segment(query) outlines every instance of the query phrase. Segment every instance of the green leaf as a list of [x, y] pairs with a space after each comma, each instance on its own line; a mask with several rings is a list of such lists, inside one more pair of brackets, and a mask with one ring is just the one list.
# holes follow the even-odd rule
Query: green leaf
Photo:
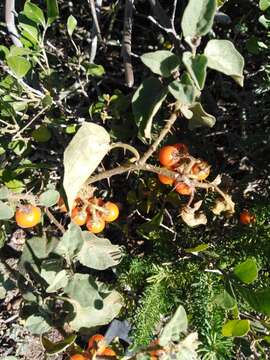
[[132, 101], [132, 107], [135, 121], [139, 129], [139, 134], [142, 140], [147, 139], [151, 139], [151, 134], [152, 122], [154, 117], [160, 108], [168, 93], [168, 90], [157, 78], [151, 77], [144, 81], [139, 87], [133, 96]]
[[180, 58], [169, 51], [165, 50], [158, 50], [160, 51], [151, 52], [143, 54], [141, 57], [142, 62], [154, 73], [162, 76], [167, 77], [171, 76], [172, 72], [176, 70], [180, 64]]
[[58, 202], [60, 195], [58, 191], [54, 190], [48, 190], [46, 191], [40, 195], [39, 200], [40, 201], [40, 205], [47, 207], [49, 207], [53, 206]]
[[49, 240], [44, 237], [33, 237], [27, 240], [23, 249], [22, 255], [20, 259], [19, 266], [27, 270], [30, 264], [34, 271], [39, 272], [42, 261], [47, 258], [50, 253], [52, 253], [56, 245], [59, 241], [58, 239], [54, 238], [49, 239]]
[[229, 0], [217, 0], [218, 9], [219, 8], [220, 8]]
[[78, 254], [82, 247], [84, 240], [82, 234], [81, 228], [77, 225], [72, 222], [71, 222], [68, 228], [68, 229], [63, 236], [54, 250], [54, 253], [65, 257], [67, 256], [71, 258]]
[[11, 179], [13, 180], [5, 181], [4, 183], [6, 187], [14, 192], [19, 193], [23, 191], [25, 187], [24, 183], [22, 181], [15, 179]]
[[260, 16], [258, 20], [261, 25], [262, 25], [267, 29], [269, 29], [270, 25], [270, 19], [264, 15]]
[[234, 270], [234, 274], [243, 282], [247, 284], [250, 284], [256, 280], [258, 276], [258, 271], [257, 264], [255, 259], [250, 258], [243, 262], [241, 263], [236, 266]]
[[42, 103], [43, 107], [49, 107], [53, 104], [53, 100], [51, 96], [49, 95], [45, 95], [42, 99]]
[[189, 129], [191, 129], [191, 130], [198, 127], [203, 126], [213, 127], [216, 121], [215, 117], [205, 111], [200, 103], [196, 103], [189, 109], [192, 111], [193, 115], [191, 119], [189, 121]]
[[44, 28], [46, 25], [46, 23], [43, 11], [36, 5], [30, 2], [26, 2], [24, 6], [24, 10], [23, 11], [26, 17], [27, 17], [31, 20], [43, 26]]
[[234, 308], [237, 304], [234, 298], [225, 290], [223, 290], [223, 292], [216, 296], [215, 301], [215, 303], [221, 307], [226, 310], [230, 310]]
[[51, 254], [49, 257], [41, 261], [41, 263], [36, 263], [37, 267], [34, 268], [38, 270], [38, 274], [47, 282], [43, 284], [46, 289], [50, 284], [54, 283], [55, 279], [62, 269], [63, 267], [63, 258], [55, 256]]
[[16, 77], [21, 78], [25, 76], [31, 68], [31, 66], [30, 62], [26, 59], [20, 56], [8, 56], [7, 61], [7, 63], [9, 67]]
[[22, 47], [18, 47], [14, 45], [12, 46], [11, 46], [9, 54], [11, 56], [23, 56], [31, 54], [31, 50], [27, 48]]
[[176, 311], [174, 315], [167, 325], [165, 326], [159, 339], [159, 344], [162, 346], [167, 346], [170, 342], [174, 341], [178, 342], [180, 339], [181, 332], [182, 333], [187, 331], [188, 321], [187, 316], [185, 310], [181, 304]]
[[189, 248], [185, 249], [185, 252], [190, 253], [197, 253], [207, 250], [209, 248], [209, 244], [201, 244], [195, 247], [191, 248]]
[[75, 273], [68, 283], [64, 289], [64, 293], [77, 302], [83, 307], [94, 307], [95, 303], [99, 302], [102, 308], [102, 305], [103, 300], [98, 291], [98, 287], [93, 279], [90, 275], [84, 274]]
[[190, 105], [194, 103], [196, 95], [196, 90], [191, 79], [188, 74], [184, 73], [180, 80], [176, 80], [170, 83], [168, 87], [169, 91], [175, 98], [175, 99], [180, 101], [182, 105]]
[[68, 18], [67, 23], [67, 28], [69, 36], [72, 37], [72, 35], [77, 25], [77, 21], [75, 17], [72, 15], [71, 14]]
[[190, 0], [184, 12], [181, 24], [183, 34], [185, 38], [190, 37], [200, 37], [207, 34], [212, 28], [217, 5], [215, 0]]
[[71, 209], [78, 192], [79, 192], [87, 179], [92, 174], [109, 150], [110, 148], [110, 137], [107, 131], [102, 127], [94, 123], [84, 122], [71, 141], [65, 150], [64, 155], [64, 177], [63, 184], [67, 196], [69, 209]]
[[122, 258], [123, 254], [121, 249], [118, 245], [114, 245], [107, 239], [98, 237], [93, 234], [89, 233], [88, 231], [84, 231], [83, 234], [84, 242], [82, 247], [76, 258], [82, 265], [98, 270], [104, 270], [110, 267], [115, 266], [119, 264]]
[[1, 201], [0, 202], [0, 220], [7, 220], [13, 217], [14, 216], [14, 212], [13, 208], [8, 205], [5, 203]]
[[260, 290], [255, 291], [251, 289], [248, 289], [243, 287], [239, 287], [237, 288], [242, 295], [252, 308], [256, 311], [264, 314], [268, 316], [270, 316], [270, 288], [267, 288]]
[[249, 320], [228, 320], [222, 327], [222, 335], [228, 337], [240, 337], [245, 335], [249, 332], [250, 328], [250, 324]]
[[20, 40], [24, 43], [25, 41], [25, 47], [37, 46], [39, 42], [39, 37], [40, 33], [37, 24], [29, 19], [22, 13], [20, 13], [18, 19], [19, 17], [19, 26], [21, 29], [21, 36]]
[[46, 351], [46, 352], [48, 355], [52, 355], [57, 354], [62, 352], [72, 345], [75, 341], [77, 337], [77, 335], [75, 334], [67, 336], [64, 340], [59, 341], [55, 343], [52, 342], [47, 338], [43, 335], [42, 334], [41, 341], [42, 345]]
[[207, 57], [204, 55], [198, 55], [200, 54], [193, 56], [194, 55], [190, 52], [184, 52], [182, 59], [182, 60], [195, 84], [198, 88], [198, 89], [202, 90], [204, 86], [206, 77], [207, 61]]
[[36, 315], [32, 315], [27, 318], [24, 325], [31, 333], [39, 335], [44, 333], [50, 330], [51, 327], [43, 317], [35, 314]]
[[79, 331], [85, 329], [108, 324], [118, 315], [122, 307], [123, 300], [121, 296], [118, 292], [113, 290], [112, 292], [103, 299], [103, 308], [97, 308], [92, 306], [88, 307], [82, 307], [77, 301], [70, 299], [69, 301], [73, 306], [74, 310], [74, 314], [72, 314], [72, 319], [70, 319], [69, 324], [75, 331]]
[[7, 199], [10, 194], [10, 191], [5, 187], [1, 187], [0, 190], [0, 200]]
[[98, 65], [93, 63], [84, 63], [84, 66], [88, 75], [95, 77], [101, 77], [105, 74], [105, 70], [103, 66], [102, 65]]
[[208, 60], [207, 66], [212, 69], [216, 70], [225, 74], [232, 77], [240, 86], [243, 86], [244, 77], [243, 76], [244, 63], [244, 59], [241, 54], [237, 51], [232, 42], [225, 40], [210, 40], [207, 44], [206, 49], [205, 47], [204, 53]]
[[47, 288], [46, 291], [48, 293], [52, 293], [57, 291], [62, 288], [64, 288], [67, 286], [68, 282], [68, 274], [66, 270], [62, 270], [56, 274], [53, 280]]
[[260, 10], [265, 11], [270, 7], [270, 0], [260, 0], [259, 2], [259, 6]]
[[46, 0], [47, 8], [47, 15], [48, 19], [47, 21], [48, 25], [51, 25], [56, 19], [59, 15], [58, 3], [57, 0]]
[[47, 126], [42, 125], [37, 128], [38, 129], [33, 130], [32, 135], [32, 136], [34, 139], [36, 141], [40, 143], [48, 142], [51, 139], [52, 135], [50, 131], [47, 127]]

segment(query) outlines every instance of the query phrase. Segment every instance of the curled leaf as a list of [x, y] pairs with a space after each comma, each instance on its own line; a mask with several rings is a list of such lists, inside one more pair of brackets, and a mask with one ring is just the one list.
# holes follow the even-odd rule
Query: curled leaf
[[211, 210], [215, 215], [219, 215], [223, 212], [227, 212], [229, 214], [233, 214], [235, 211], [235, 203], [232, 201], [231, 196], [227, 195], [225, 195], [225, 197], [221, 199], [222, 198], [217, 199], [214, 205]]
[[207, 223], [207, 219], [204, 213], [202, 212], [198, 212], [198, 211], [202, 204], [202, 201], [199, 201], [195, 203], [193, 207], [187, 206], [182, 209], [180, 214], [182, 218], [182, 219], [187, 225], [191, 227], [195, 227], [200, 225], [204, 225]]

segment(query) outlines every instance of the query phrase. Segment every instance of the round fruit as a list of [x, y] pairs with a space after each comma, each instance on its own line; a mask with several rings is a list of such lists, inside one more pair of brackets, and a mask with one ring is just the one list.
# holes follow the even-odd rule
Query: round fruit
[[162, 165], [166, 167], [170, 167], [176, 165], [180, 158], [179, 151], [175, 146], [171, 145], [168, 145], [161, 148], [159, 154], [159, 160]]
[[102, 232], [104, 230], [105, 226], [105, 222], [103, 218], [99, 217], [98, 218], [94, 220], [91, 217], [88, 221], [87, 219], [86, 225], [87, 229], [92, 233], [96, 234]]
[[103, 213], [103, 219], [107, 222], [112, 222], [116, 220], [118, 218], [119, 214], [119, 210], [118, 206], [114, 203], [110, 202], [106, 202], [103, 209], [107, 211]]
[[71, 216], [72, 221], [76, 224], [80, 226], [82, 226], [86, 223], [87, 219], [87, 215], [86, 211], [79, 209], [81, 208], [76, 207], [72, 209]]
[[101, 334], [97, 334], [93, 335], [89, 340], [88, 343], [88, 349], [90, 349], [97, 346], [97, 343], [104, 340], [104, 336]]
[[116, 353], [110, 348], [106, 347], [108, 348], [106, 348], [102, 351], [100, 353], [98, 350], [97, 355], [101, 355], [107, 357], [105, 356], [111, 357], [109, 356], [113, 357], [116, 357]]
[[185, 183], [181, 182], [179, 182], [175, 184], [175, 189], [179, 194], [184, 195], [191, 195], [192, 191], [191, 187]]
[[173, 185], [174, 180], [171, 178], [167, 176], [160, 174], [158, 176], [160, 182], [165, 185]]
[[64, 200], [61, 196], [58, 201], [58, 204], [59, 210], [62, 214], [63, 213], [67, 212], [67, 208], [65, 204]]
[[32, 205], [25, 205], [18, 208], [15, 215], [15, 219], [18, 225], [22, 228], [29, 228], [34, 226], [38, 224], [41, 220], [41, 212], [40, 208], [37, 207]]
[[155, 350], [151, 350], [149, 353], [151, 357], [151, 359], [154, 358], [158, 359], [158, 357], [163, 355], [164, 353], [163, 349], [159, 346], [159, 340], [157, 339], [155, 340], [154, 340], [150, 343], [150, 347], [153, 348], [157, 347], [156, 348]]
[[[92, 349], [97, 349], [98, 345], [98, 343], [104, 340], [104, 336], [100, 334], [96, 334], [89, 339], [88, 344], [88, 351]], [[97, 351], [96, 355], [103, 356], [112, 356], [116, 357], [116, 353], [111, 349], [107, 347], [106, 348], [100, 349]]]
[[209, 175], [210, 173], [210, 167], [208, 163], [200, 160], [201, 161], [196, 162], [193, 166], [191, 170], [192, 175], [198, 180], [201, 181], [205, 180]]
[[87, 357], [81, 354], [75, 354], [73, 355], [72, 355], [70, 359], [73, 360], [87, 360], [90, 358], [88, 357]]
[[240, 222], [245, 225], [248, 225], [255, 221], [255, 216], [251, 214], [250, 213], [248, 210], [243, 210], [243, 211], [240, 215]]

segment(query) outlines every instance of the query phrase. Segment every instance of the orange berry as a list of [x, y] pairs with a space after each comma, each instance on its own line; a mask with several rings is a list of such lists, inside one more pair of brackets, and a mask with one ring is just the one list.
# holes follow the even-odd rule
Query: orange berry
[[107, 347], [108, 348], [106, 348], [100, 352], [98, 350], [97, 355], [116, 357], [116, 353], [112, 349]]
[[164, 350], [159, 346], [159, 339], [155, 339], [157, 340], [153, 340], [150, 344], [150, 348], [156, 348], [155, 350], [151, 350], [149, 353], [151, 357], [152, 360], [158, 359], [158, 357], [163, 355], [164, 354]]
[[41, 220], [41, 211], [39, 207], [35, 206], [28, 204], [30, 205], [25, 205], [18, 208], [15, 215], [15, 219], [18, 225], [22, 228], [29, 228], [34, 226], [38, 224]]
[[64, 200], [61, 196], [58, 201], [58, 207], [60, 212], [63, 213], [67, 212], [67, 208], [65, 204]]
[[240, 213], [240, 217], [239, 219], [242, 224], [247, 225], [251, 224], [251, 223], [255, 222], [255, 216], [251, 214], [248, 210], [243, 210], [241, 214]]
[[82, 226], [86, 223], [88, 214], [87, 216], [87, 214], [86, 211], [79, 209], [81, 208], [76, 207], [72, 209], [71, 216], [72, 221], [76, 224], [80, 226]]
[[166, 185], [173, 185], [174, 180], [173, 179], [169, 177], [164, 175], [158, 174], [159, 181], [163, 184]]
[[106, 204], [105, 202], [104, 209], [107, 211], [103, 213], [103, 219], [107, 222], [112, 222], [116, 220], [118, 218], [119, 214], [119, 209], [117, 205], [115, 203], [111, 202], [107, 202]]
[[88, 346], [87, 348], [88, 350], [94, 347], [96, 347], [97, 343], [104, 340], [104, 336], [101, 334], [96, 334], [94, 335], [90, 338], [88, 342]]
[[162, 147], [159, 152], [159, 160], [162, 165], [166, 167], [170, 167], [176, 165], [180, 158], [178, 149], [175, 147], [171, 145], [167, 145], [167, 146]]
[[184, 195], [191, 195], [192, 191], [191, 187], [185, 183], [181, 182], [179, 182], [175, 184], [175, 189], [179, 194]]
[[[96, 350], [98, 347], [98, 343], [104, 340], [104, 336], [100, 334], [96, 334], [89, 339], [88, 344], [88, 351], [90, 351], [92, 349]], [[96, 355], [103, 356], [111, 356], [116, 357], [116, 354], [111, 348], [107, 347], [102, 349], [99, 349], [96, 353]]]
[[105, 226], [105, 222], [103, 218], [101, 217], [96, 218], [98, 219], [92, 220], [94, 219], [90, 217], [87, 221], [86, 224], [87, 229], [92, 233], [96, 234], [102, 232], [104, 230]]
[[191, 170], [191, 173], [197, 180], [202, 181], [206, 179], [209, 176], [210, 172], [210, 168], [211, 168], [207, 162], [200, 160], [194, 164]]
[[87, 357], [81, 354], [76, 354], [72, 355], [70, 359], [73, 360], [89, 360], [89, 357]]

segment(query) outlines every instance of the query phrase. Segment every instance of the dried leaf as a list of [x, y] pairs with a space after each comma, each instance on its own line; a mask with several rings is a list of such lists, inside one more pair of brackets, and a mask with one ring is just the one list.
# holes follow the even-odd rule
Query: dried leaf
[[195, 213], [198, 211], [202, 204], [202, 201], [199, 201], [194, 204], [193, 208], [188, 206], [184, 207], [181, 212], [180, 214], [183, 220], [187, 225], [191, 227], [195, 227], [200, 225], [204, 225], [207, 223], [207, 219], [204, 213], [202, 212]]
[[225, 198], [221, 199], [222, 198], [217, 199], [214, 205], [211, 210], [215, 215], [219, 215], [223, 212], [228, 212], [226, 213], [233, 214], [235, 211], [235, 203], [232, 201], [231, 196], [227, 195], [225, 195]]

